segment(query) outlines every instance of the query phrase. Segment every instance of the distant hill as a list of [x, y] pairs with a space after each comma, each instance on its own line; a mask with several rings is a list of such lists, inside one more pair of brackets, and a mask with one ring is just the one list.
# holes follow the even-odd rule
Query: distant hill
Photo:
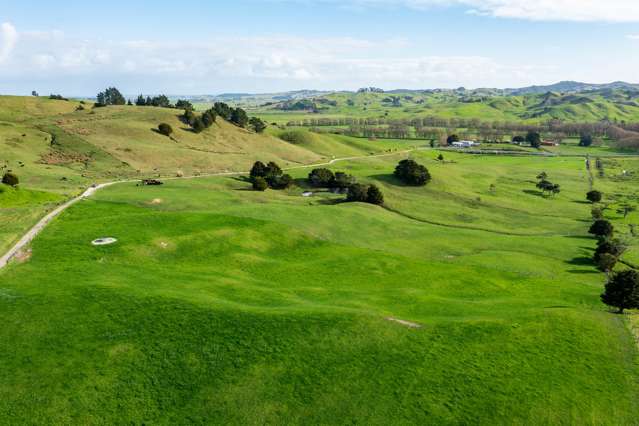
[[639, 90], [639, 84], [633, 84], [620, 81], [603, 84], [594, 84], [572, 81], [563, 81], [551, 85], [537, 86], [538, 85], [513, 89], [506, 89], [506, 91], [513, 95], [536, 94], [551, 92], [560, 92], [564, 93], [589, 91], [609, 89], [616, 90], [616, 89]]

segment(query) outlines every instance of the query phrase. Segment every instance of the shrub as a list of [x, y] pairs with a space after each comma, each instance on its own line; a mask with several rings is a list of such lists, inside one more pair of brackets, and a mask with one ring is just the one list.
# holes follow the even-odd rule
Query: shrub
[[423, 186], [431, 180], [431, 176], [426, 167], [417, 163], [412, 160], [407, 159], [400, 161], [395, 170], [394, 175], [408, 185], [419, 186]]
[[260, 177], [265, 177], [266, 175], [266, 165], [260, 161], [256, 161], [252, 167], [250, 171], [250, 176], [251, 178]]
[[347, 201], [352, 202], [366, 202], [368, 197], [368, 187], [364, 185], [360, 184], [352, 184], [349, 188], [347, 196]]
[[613, 269], [617, 262], [617, 257], [609, 253], [603, 253], [596, 262], [598, 269], [604, 272], [609, 272]]
[[609, 237], [613, 235], [614, 229], [612, 224], [608, 221], [604, 219], [599, 219], [594, 222], [590, 228], [588, 232], [600, 238]]
[[202, 119], [198, 117], [199, 118], [195, 118], [192, 124], [193, 131], [196, 133], [201, 133], [204, 129], [205, 131], [206, 127]]
[[357, 182], [354, 176], [347, 174], [343, 172], [336, 172], [333, 180], [331, 183], [331, 187], [341, 189], [349, 188], [349, 187]]
[[458, 135], [454, 134], [448, 136], [446, 141], [448, 145], [450, 145], [454, 142], [458, 142], [460, 139]]
[[4, 174], [2, 179], [2, 183], [13, 187], [17, 186], [19, 184], [19, 180], [18, 176], [13, 173], [9, 172], [8, 172]]
[[584, 134], [585, 135], [581, 135], [580, 139], [579, 146], [586, 147], [591, 146], [593, 142], [593, 138], [592, 135]]
[[609, 254], [615, 257], [615, 258], [619, 258], [627, 249], [626, 244], [619, 240], [620, 239], [607, 239], [599, 241], [593, 257], [594, 262], [599, 262], [601, 257], [605, 254]]
[[591, 202], [592, 203], [596, 203], [601, 201], [602, 197], [603, 194], [599, 191], [595, 190], [592, 190], [588, 192], [586, 196], [587, 200]]
[[591, 215], [594, 221], [595, 220], [602, 219], [603, 217], [603, 213], [601, 208], [597, 207], [593, 207], [591, 210]]
[[384, 202], [384, 198], [382, 193], [378, 187], [374, 185], [370, 185], [367, 191], [367, 202], [373, 204], [378, 205], [382, 205]]
[[265, 122], [259, 118], [257, 117], [251, 117], [249, 121], [249, 123], [255, 132], [260, 133], [261, 133], [265, 130], [267, 126]]
[[262, 177], [258, 176], [253, 179], [252, 184], [253, 189], [257, 191], [264, 191], [268, 188], [268, 184], [266, 180]]
[[602, 302], [610, 306], [618, 308], [618, 312], [623, 313], [624, 309], [639, 308], [639, 273], [634, 270], [626, 270], [614, 274], [606, 284], [604, 292], [601, 296]]
[[281, 174], [283, 175], [278, 175], [267, 178], [267, 182], [271, 188], [276, 189], [286, 189], [290, 187], [293, 183], [292, 177], [288, 174]]
[[517, 135], [513, 137], [512, 141], [516, 143], [521, 143], [525, 142], [525, 138], [524, 137], [520, 135]]
[[328, 187], [332, 184], [335, 179], [335, 176], [331, 170], [324, 168], [319, 168], [311, 171], [309, 174], [308, 178], [312, 186], [319, 187]]
[[161, 123], [158, 127], [158, 131], [163, 135], [168, 137], [169, 136], [173, 133], [173, 129], [172, 128], [169, 124], [165, 123]]

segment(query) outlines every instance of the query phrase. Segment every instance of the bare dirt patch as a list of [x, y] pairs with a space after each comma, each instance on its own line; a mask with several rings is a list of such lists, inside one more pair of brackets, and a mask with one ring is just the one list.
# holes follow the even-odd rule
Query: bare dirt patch
[[32, 254], [32, 250], [30, 247], [29, 249], [23, 250], [18, 251], [14, 257], [15, 261], [19, 263], [24, 263], [28, 261], [31, 258]]
[[410, 328], [422, 328], [422, 325], [412, 322], [392, 317], [387, 317], [386, 320], [398, 323], [399, 324], [403, 325]]
[[164, 201], [163, 200], [159, 198], [156, 198], [152, 200], [148, 203], [154, 205], [160, 204]]

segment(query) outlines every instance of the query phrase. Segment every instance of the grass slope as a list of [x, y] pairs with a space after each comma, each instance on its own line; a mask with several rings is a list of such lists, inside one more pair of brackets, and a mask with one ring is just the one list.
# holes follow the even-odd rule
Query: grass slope
[[[621, 316], [608, 313], [598, 300], [604, 277], [585, 260], [595, 243], [586, 233], [590, 206], [581, 202], [588, 187], [581, 159], [543, 159], [481, 158], [447, 154], [449, 163], [436, 166], [425, 152], [417, 158], [428, 165], [435, 179], [427, 188], [405, 188], [388, 176], [399, 157], [338, 163], [334, 167], [383, 186], [389, 209], [360, 204], [335, 204], [339, 196], [321, 192], [311, 199], [299, 196], [302, 190], [253, 192], [242, 178], [216, 178], [171, 181], [161, 188], [140, 188], [128, 183], [110, 187], [67, 211], [34, 241], [32, 260], [0, 273], [0, 392], [0, 417], [15, 423], [107, 423], [326, 424], [330, 423], [405, 424], [540, 424], [633, 424], [638, 413], [637, 350]], [[527, 190], [542, 166], [564, 189], [554, 200], [545, 199]], [[90, 247], [91, 239], [109, 234], [120, 239], [114, 246]], [[422, 324], [414, 330], [384, 319], [390, 316]], [[612, 164], [609, 176], [595, 182], [604, 189], [616, 185]], [[491, 182], [497, 182], [497, 190], [490, 196], [484, 193]], [[637, 164], [630, 160], [622, 166], [635, 171]], [[295, 170], [295, 177], [303, 177], [309, 170]]]

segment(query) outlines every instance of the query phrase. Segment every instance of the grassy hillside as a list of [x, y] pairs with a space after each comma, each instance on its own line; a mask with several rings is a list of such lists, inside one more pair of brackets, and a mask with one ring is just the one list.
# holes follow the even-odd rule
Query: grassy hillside
[[[337, 203], [342, 196], [319, 192], [311, 199], [300, 196], [304, 186], [287, 191], [250, 192], [250, 183], [234, 178], [174, 180], [159, 188], [120, 184], [101, 191], [92, 200], [75, 205], [34, 241], [32, 259], [0, 273], [0, 361], [0, 417], [16, 423], [104, 423], [325, 424], [329, 423], [404, 424], [539, 424], [633, 424], [638, 414], [637, 350], [622, 316], [609, 313], [598, 299], [604, 278], [588, 261], [595, 241], [587, 235], [591, 206], [582, 201], [589, 185], [582, 160], [464, 156], [445, 152], [448, 163], [436, 163], [430, 151], [413, 157], [430, 167], [434, 181], [425, 188], [406, 188], [391, 176], [394, 165], [404, 155], [337, 163], [332, 168], [353, 173], [363, 182], [376, 182], [386, 195], [387, 207]], [[634, 194], [635, 180], [618, 182], [617, 166], [639, 173], [638, 161], [631, 159], [606, 166], [609, 173], [594, 183], [610, 197]], [[531, 181], [543, 169], [563, 188], [555, 198], [540, 197]], [[119, 238], [116, 245], [92, 248], [90, 240], [104, 235]], [[624, 221], [633, 222], [608, 213], [627, 239]], [[303, 178], [309, 170], [297, 169], [294, 177]]]
[[432, 116], [444, 118], [475, 118], [487, 120], [539, 122], [554, 119], [558, 119], [570, 122], [593, 122], [602, 120], [639, 122], [639, 90], [629, 89], [603, 89], [577, 93], [565, 93], [551, 92], [516, 95], [500, 93], [464, 90], [452, 91], [396, 91], [385, 93], [359, 93], [341, 92], [309, 99], [301, 104], [295, 100], [286, 101], [255, 109], [265, 119], [282, 123], [289, 121], [313, 117], [317, 118], [318, 114], [310, 114], [313, 109], [322, 117], [336, 118], [351, 117], [365, 117], [370, 118], [381, 117], [398, 118]]

